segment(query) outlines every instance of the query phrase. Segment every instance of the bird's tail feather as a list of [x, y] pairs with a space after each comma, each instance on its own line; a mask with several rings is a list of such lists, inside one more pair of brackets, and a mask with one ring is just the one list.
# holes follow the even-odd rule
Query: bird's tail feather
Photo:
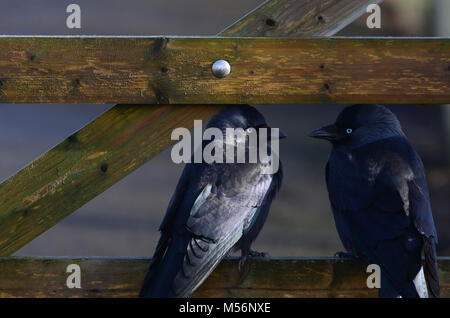
[[433, 237], [426, 237], [424, 240], [424, 251], [425, 261], [424, 272], [429, 293], [430, 293], [431, 297], [436, 298], [440, 298], [440, 292], [438, 272], [437, 261], [436, 248], [436, 244]]
[[163, 234], [160, 239], [157, 246], [142, 287], [140, 293], [140, 297], [155, 298], [163, 298], [170, 297], [172, 282], [174, 280], [177, 273], [183, 260], [184, 256], [182, 252], [184, 244], [184, 250], [187, 243], [187, 239], [183, 237], [175, 237], [173, 241], [167, 238]]
[[218, 242], [210, 242], [197, 238], [189, 233], [184, 236], [178, 236], [174, 237], [172, 242], [161, 237], [156, 250], [148, 272], [145, 279], [140, 293], [140, 297], [156, 298], [177, 297], [188, 297], [209, 275], [238, 240], [242, 234], [242, 227], [236, 226], [236, 228]]
[[420, 270], [417, 274], [413, 281], [415, 287], [418, 294], [420, 298], [428, 298], [428, 294], [426, 280], [424, 274], [423, 268], [422, 266]]
[[[363, 252], [363, 253], [371, 263], [379, 265], [381, 270], [381, 286], [379, 293], [380, 298], [393, 298], [397, 297], [410, 298], [415, 298], [419, 297], [419, 293], [417, 291], [413, 281], [406, 281], [399, 280], [395, 273], [398, 269], [399, 265], [392, 262], [395, 254], [398, 248], [399, 240], [397, 239], [392, 240], [386, 240], [379, 242], [376, 249], [363, 245], [359, 245]], [[420, 258], [418, 261], [418, 268], [420, 268]], [[356, 238], [357, 233], [353, 233]], [[357, 241], [362, 242], [362, 239]]]
[[173, 297], [188, 297], [209, 275], [226, 255], [228, 252], [236, 243], [242, 235], [242, 229], [238, 225], [236, 228], [218, 242], [207, 242], [194, 238], [189, 242], [185, 257], [175, 281], [173, 288], [174, 293]]

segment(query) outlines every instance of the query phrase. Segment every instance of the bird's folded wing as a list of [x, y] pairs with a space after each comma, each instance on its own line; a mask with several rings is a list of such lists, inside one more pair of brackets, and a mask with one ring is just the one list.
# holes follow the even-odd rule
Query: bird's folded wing
[[425, 263], [424, 270], [427, 286], [432, 297], [440, 297], [440, 291], [438, 273], [436, 248], [437, 242], [437, 235], [432, 214], [428, 190], [426, 186], [424, 175], [422, 177], [409, 183], [409, 195], [411, 214], [416, 229], [423, 235], [424, 243], [423, 250], [425, 258]]
[[174, 220], [180, 212], [180, 208], [184, 201], [193, 201], [198, 194], [197, 187], [195, 186], [189, 187], [190, 183], [196, 184], [199, 181], [193, 180], [192, 175], [195, 175], [192, 171], [194, 167], [193, 165], [187, 165], [184, 169], [181, 175], [175, 190], [170, 200], [166, 213], [160, 226], [159, 230], [162, 231], [170, 227]]
[[207, 185], [199, 196], [194, 204], [187, 222], [187, 227], [193, 234], [205, 237], [215, 241], [223, 239], [234, 226], [239, 224], [245, 228], [252, 219], [257, 209], [253, 209], [260, 207], [269, 188], [272, 181], [272, 177], [268, 175], [262, 175], [258, 183], [250, 185], [244, 186], [239, 191], [228, 193], [228, 194], [221, 191], [220, 187], [213, 190], [211, 185]]
[[392, 170], [387, 169], [379, 174], [375, 182], [373, 202], [370, 206], [350, 215], [351, 227], [358, 229], [357, 234], [361, 246], [372, 261], [377, 263], [395, 288], [405, 296], [414, 297], [415, 292], [411, 281], [421, 269], [421, 252], [422, 240], [424, 241], [425, 267], [425, 276], [432, 296], [439, 295], [439, 287], [438, 283], [435, 245], [437, 241], [428, 192], [422, 167], [416, 164], [421, 160], [415, 160], [407, 163], [411, 171], [407, 172], [394, 174]]
[[221, 195], [212, 191], [212, 185], [206, 186], [195, 202], [186, 226], [192, 234], [181, 268], [175, 279], [172, 289], [175, 296], [187, 296], [189, 292], [201, 284], [233, 246], [237, 243], [257, 212], [268, 189], [271, 181], [271, 177], [264, 177], [262, 181], [245, 189], [233, 196]]

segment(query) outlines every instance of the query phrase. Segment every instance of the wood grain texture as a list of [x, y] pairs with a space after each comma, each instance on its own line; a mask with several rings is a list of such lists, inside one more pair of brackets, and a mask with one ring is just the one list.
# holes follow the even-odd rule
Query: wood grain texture
[[315, 36], [317, 37], [332, 36], [365, 13], [368, 4], [380, 3], [384, 0], [274, 0], [276, 1], [268, 0], [221, 33], [221, 36], [232, 36], [249, 37], [253, 36], [276, 37], [308, 37]]
[[[251, 259], [243, 275], [238, 273], [237, 259], [225, 259], [199, 288], [192, 297], [336, 297], [377, 297], [378, 290], [366, 288], [367, 275], [366, 270], [367, 264], [355, 261], [332, 258], [301, 258], [273, 259]], [[137, 297], [148, 266], [149, 259], [141, 258], [106, 258], [102, 257], [62, 258], [37, 258], [8, 257], [0, 259], [0, 297]], [[442, 297], [450, 297], [450, 258], [439, 258], [439, 271]], [[66, 287], [67, 274], [66, 269], [69, 264], [79, 264], [81, 269], [81, 289], [70, 289]]]
[[[9, 255], [54, 225], [61, 219], [68, 215], [122, 178], [126, 176], [170, 144], [169, 139], [160, 137], [155, 143], [145, 142], [138, 145], [133, 141], [140, 135], [144, 139], [153, 133], [147, 130], [143, 132], [143, 125], [153, 125], [159, 121], [163, 122], [167, 113], [171, 113], [172, 119], [183, 118], [188, 114], [195, 114], [195, 119], [205, 119], [212, 114], [218, 111], [220, 107], [210, 107], [206, 110], [199, 111], [197, 106], [191, 106], [187, 105], [175, 107], [167, 106], [145, 106], [133, 105], [123, 106], [117, 105], [61, 143], [48, 153], [26, 167], [0, 186], [4, 192], [0, 199], [5, 208], [0, 214], [0, 255]], [[101, 140], [88, 137], [97, 131], [106, 133], [104, 124], [107, 128], [109, 123], [114, 123], [113, 136], [122, 142], [122, 146], [115, 145], [118, 149], [111, 150], [108, 156], [112, 153], [124, 163], [124, 167], [131, 162], [131, 168], [114, 169], [114, 177], [107, 180], [104, 173], [95, 170], [104, 167], [105, 159], [102, 154], [104, 145]], [[65, 181], [69, 175], [75, 174], [77, 178], [72, 187], [66, 187]], [[284, 36], [291, 31], [289, 26], [277, 31], [278, 36]], [[41, 168], [42, 172], [46, 172], [46, 177], [29, 172], [36, 171], [36, 166]], [[263, 7], [275, 2], [279, 4], [285, 3], [289, 0], [277, 0], [264, 3]], [[255, 35], [250, 26], [246, 27], [238, 27], [241, 35], [247, 29]], [[89, 167], [89, 172], [77, 173], [78, 167]], [[29, 55], [30, 63], [34, 61], [38, 55]], [[83, 139], [83, 143], [78, 143], [78, 136], [88, 136]], [[0, 80], [0, 92], [7, 84]], [[78, 87], [83, 84], [75, 79], [73, 84]], [[29, 205], [33, 207], [33, 213], [29, 213], [30, 209], [22, 208]], [[124, 145], [133, 145], [138, 147], [132, 150]], [[232, 28], [228, 30], [227, 35], [233, 35]], [[292, 6], [287, 12], [294, 14]], [[124, 109], [130, 116], [123, 116]], [[188, 128], [192, 125], [192, 121], [187, 123]], [[42, 201], [46, 203], [42, 205], [36, 203]], [[140, 160], [135, 160], [136, 153]], [[319, 29], [326, 27], [323, 23]], [[112, 137], [106, 136], [105, 141]], [[83, 61], [83, 65], [90, 62]], [[339, 18], [346, 19], [345, 15]], [[87, 187], [81, 186], [88, 183]], [[89, 153], [93, 155], [82, 155]]]
[[[0, 92], [0, 102], [23, 103], [102, 103], [169, 104], [312, 103], [450, 103], [450, 40], [441, 38], [428, 39], [422, 38], [336, 38], [314, 39], [248, 38], [71, 38], [36, 38], [0, 37], [0, 70], [2, 85]], [[211, 64], [218, 59], [226, 59], [231, 65], [231, 73], [227, 78], [218, 79], [211, 73]]]
[[220, 106], [194, 106], [188, 107], [168, 105], [139, 107], [124, 105], [115, 107], [49, 151], [0, 185], [0, 256], [9, 255], [114, 184], [156, 155], [172, 143], [171, 134], [173, 129], [179, 127], [193, 128], [194, 119], [205, 118], [217, 112]]

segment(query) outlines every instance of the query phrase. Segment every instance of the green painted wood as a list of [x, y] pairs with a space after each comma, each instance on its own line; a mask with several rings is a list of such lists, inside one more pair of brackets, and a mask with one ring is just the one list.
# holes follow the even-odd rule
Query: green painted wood
[[[168, 117], [177, 119], [180, 126], [188, 127], [192, 126], [192, 118], [205, 119], [219, 110], [219, 106], [201, 110], [196, 106], [151, 106], [129, 105], [125, 106], [117, 105], [91, 123], [63, 141], [53, 149], [0, 185], [0, 251], [0, 255], [9, 255], [74, 211], [116, 182], [130, 173], [170, 144], [169, 138], [158, 137], [158, 141], [141, 143], [137, 149], [130, 148], [131, 145], [138, 146], [135, 142], [136, 138], [143, 140], [155, 137], [156, 130], [145, 129], [146, 125], [154, 125]], [[109, 153], [101, 155], [104, 151], [101, 139], [91, 138], [98, 131], [104, 133], [107, 139], [105, 128], [109, 127], [107, 123], [113, 123], [113, 134], [122, 144], [116, 143], [117, 149], [110, 147]], [[129, 167], [114, 170], [114, 178], [107, 177], [100, 168], [109, 162], [112, 154], [123, 162], [122, 167]], [[293, 4], [287, 0], [274, 0], [265, 2], [258, 10], [264, 9], [267, 14], [271, 12], [279, 14], [283, 4]], [[250, 26], [244, 28], [231, 26], [227, 31], [228, 37], [237, 32], [242, 36], [247, 28], [249, 35], [260, 35]], [[314, 6], [298, 15], [295, 6], [284, 9], [290, 14], [302, 19], [303, 15], [309, 15], [315, 12]], [[289, 26], [276, 31], [279, 36], [293, 35]], [[66, 187], [67, 176], [75, 174], [76, 179], [72, 177], [71, 187]], [[320, 24], [320, 28], [307, 35], [313, 35], [323, 29], [328, 28], [327, 24]], [[100, 187], [84, 187], [87, 181]], [[84, 170], [78, 175], [79, 167], [89, 167], [89, 171]], [[343, 14], [335, 18], [345, 20], [349, 17]], [[41, 176], [33, 171], [47, 171], [45, 175]], [[6, 84], [0, 80], [0, 92]], [[30, 55], [30, 62], [35, 60], [37, 56]], [[343, 0], [335, 0], [332, 2], [338, 5]], [[78, 136], [85, 136], [80, 144]], [[271, 6], [271, 10], [265, 10], [265, 6]], [[138, 155], [139, 160], [135, 160], [134, 155]], [[29, 213], [31, 205], [33, 213]], [[42, 199], [45, 204], [39, 204]], [[360, 4], [360, 11], [364, 7]]]
[[[205, 104], [282, 103], [450, 103], [450, 38], [415, 39], [397, 38], [335, 38], [313, 39], [263, 38], [185, 38], [180, 37], [154, 38], [59, 38], [37, 37], [0, 37], [0, 72], [3, 84], [0, 93], [0, 102], [17, 103], [99, 103], [128, 102], [136, 104]], [[218, 79], [211, 73], [211, 64], [218, 59], [226, 59], [231, 65], [231, 73], [227, 78]]]
[[[195, 297], [351, 297], [377, 297], [379, 291], [367, 288], [366, 282], [368, 275], [366, 271], [367, 264], [357, 261], [333, 258], [285, 258], [251, 259], [242, 274], [238, 272], [237, 259], [224, 259], [214, 271], [192, 296]], [[149, 259], [145, 258], [70, 257], [51, 258], [11, 257], [1, 257], [0, 262], [0, 297], [137, 297], [148, 266]], [[438, 260], [442, 298], [450, 298], [450, 258], [446, 257]], [[81, 271], [81, 289], [70, 289], [65, 285], [69, 275], [66, 271], [68, 264], [79, 264]]]

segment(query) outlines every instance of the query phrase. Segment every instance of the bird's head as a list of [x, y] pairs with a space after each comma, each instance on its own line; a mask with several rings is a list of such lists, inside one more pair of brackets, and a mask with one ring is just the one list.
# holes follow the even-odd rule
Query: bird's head
[[[247, 136], [255, 134], [258, 137], [261, 128], [266, 128], [268, 139], [277, 138], [281, 139], [287, 136], [279, 130], [278, 136], [272, 136], [270, 127], [267, 124], [263, 115], [253, 107], [248, 105], [240, 105], [226, 108], [212, 118], [207, 125], [206, 128], [217, 128], [222, 131], [224, 140], [226, 139], [226, 128], [240, 129], [244, 131]], [[238, 136], [234, 137], [238, 139]]]
[[346, 107], [338, 116], [335, 123], [312, 131], [309, 135], [310, 137], [322, 139], [330, 141], [334, 145], [347, 145], [351, 147], [357, 147], [379, 140], [391, 137], [404, 135], [397, 117], [387, 107], [380, 105], [369, 104], [365, 105], [354, 105]]

